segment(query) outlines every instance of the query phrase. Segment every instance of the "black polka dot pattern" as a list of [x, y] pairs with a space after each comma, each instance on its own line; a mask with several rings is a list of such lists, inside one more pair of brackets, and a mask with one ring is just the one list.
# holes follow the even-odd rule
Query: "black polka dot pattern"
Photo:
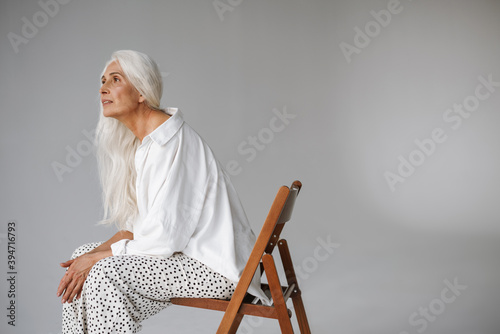
[[[159, 312], [171, 304], [170, 298], [177, 297], [229, 299], [234, 292], [236, 284], [200, 262], [181, 253], [177, 253], [166, 259], [146, 256], [126, 255], [113, 256], [102, 259], [93, 266], [84, 284], [81, 297], [63, 305], [62, 333], [68, 333], [136, 333], [141, 330], [141, 322]], [[77, 257], [99, 246], [102, 243], [90, 243], [77, 248], [73, 254], [72, 259]]]

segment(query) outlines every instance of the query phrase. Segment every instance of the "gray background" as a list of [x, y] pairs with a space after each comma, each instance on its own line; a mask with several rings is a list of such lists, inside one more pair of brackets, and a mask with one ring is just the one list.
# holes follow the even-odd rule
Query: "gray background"
[[[386, 10], [392, 1], [260, 0], [221, 0], [229, 9], [219, 15], [212, 1], [116, 1], [71, 1], [45, 15], [38, 1], [2, 0], [0, 6], [0, 156], [0, 239], [2, 271], [0, 332], [5, 333], [59, 333], [61, 305], [55, 291], [64, 270], [58, 266], [82, 243], [107, 239], [116, 230], [95, 225], [102, 213], [95, 157], [87, 152], [88, 140], [82, 131], [92, 131], [98, 120], [99, 74], [113, 50], [134, 49], [150, 54], [160, 65], [165, 81], [163, 106], [180, 107], [186, 119], [211, 146], [223, 165], [235, 159], [242, 169], [232, 177], [255, 231], [259, 230], [279, 186], [300, 178], [304, 185], [291, 223], [285, 231], [299, 275], [313, 333], [432, 333], [496, 334], [500, 333], [499, 250], [499, 126], [500, 86], [455, 130], [442, 118], [448, 109], [474, 95], [480, 76], [500, 82], [499, 1], [401, 0], [396, 13], [382, 27], [371, 14]], [[214, 333], [222, 313], [172, 306], [144, 323], [144, 333]], [[447, 138], [392, 192], [383, 173], [397, 173], [399, 155], [406, 159], [418, 148], [414, 140], [425, 140], [439, 127]], [[7, 326], [7, 222], [17, 221], [17, 327]], [[277, 321], [247, 318], [240, 333], [277, 333]], [[362, 46], [348, 58], [342, 53], [341, 42], [355, 46], [357, 30], [372, 29], [369, 44]], [[15, 50], [7, 34], [23, 36], [23, 24], [36, 20], [41, 27]], [[248, 137], [260, 135], [266, 143], [251, 162], [237, 147], [249, 149]], [[294, 115], [279, 133], [266, 130], [275, 116], [274, 109]], [[67, 165], [68, 151], [80, 149], [80, 159], [73, 157], [71, 170], [58, 179], [52, 164]], [[452, 298], [445, 281], [462, 285], [453, 302], [443, 303], [441, 294]], [[320, 247], [328, 238], [336, 245], [331, 254]], [[421, 314], [430, 308], [428, 320]]]

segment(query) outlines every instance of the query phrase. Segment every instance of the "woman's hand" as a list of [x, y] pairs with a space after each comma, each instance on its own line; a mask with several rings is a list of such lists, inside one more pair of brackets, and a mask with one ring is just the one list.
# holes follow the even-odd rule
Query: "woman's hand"
[[116, 242], [123, 239], [133, 239], [133, 233], [125, 230], [121, 230], [108, 240], [89, 252], [78, 257], [78, 258], [61, 263], [61, 267], [68, 268], [65, 274], [61, 280], [57, 292], [57, 297], [63, 295], [62, 299], [62, 303], [69, 301], [71, 302], [75, 296], [78, 298], [80, 297], [83, 285], [93, 265], [105, 257], [112, 256], [111, 245]]
[[64, 303], [67, 301], [71, 302], [75, 297], [80, 298], [83, 285], [90, 271], [95, 263], [104, 258], [112, 255], [111, 249], [92, 253], [86, 253], [72, 260], [61, 263], [61, 267], [68, 268], [65, 274], [61, 280], [57, 292], [57, 297], [63, 295], [61, 302]]

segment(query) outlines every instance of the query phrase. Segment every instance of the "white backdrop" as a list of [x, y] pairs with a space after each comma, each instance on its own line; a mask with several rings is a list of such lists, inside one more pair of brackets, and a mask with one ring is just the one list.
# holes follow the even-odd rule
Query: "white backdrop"
[[[498, 311], [500, 304], [498, 255], [500, 251], [499, 170], [500, 43], [500, 1], [488, 0], [366, 0], [362, 1], [304, 0], [207, 0], [203, 1], [115, 0], [2, 0], [0, 7], [0, 185], [0, 252], [2, 267], [0, 332], [5, 333], [60, 333], [61, 306], [55, 290], [64, 271], [58, 266], [82, 243], [107, 239], [115, 229], [95, 225], [102, 213], [95, 158], [89, 140], [98, 118], [99, 73], [114, 50], [133, 49], [149, 54], [160, 64], [165, 83], [163, 106], [180, 107], [188, 123], [210, 144], [221, 162], [228, 167], [254, 230], [258, 232], [279, 186], [298, 179], [304, 182], [293, 220], [285, 230], [299, 274], [305, 303], [313, 333], [382, 333], [497, 334], [500, 330]], [[172, 306], [144, 323], [144, 333], [214, 333], [223, 314]], [[246, 318], [240, 333], [277, 333], [278, 322]], [[12, 259], [9, 267], [9, 237]]]

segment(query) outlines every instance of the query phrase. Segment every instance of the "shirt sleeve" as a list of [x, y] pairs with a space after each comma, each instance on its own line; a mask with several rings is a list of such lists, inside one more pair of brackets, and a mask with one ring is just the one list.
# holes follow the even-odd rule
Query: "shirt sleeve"
[[[121, 240], [111, 245], [112, 255], [142, 255], [168, 258], [176, 252], [181, 252], [187, 245], [197, 227], [206, 197], [206, 189], [210, 175], [208, 166], [199, 165], [195, 168], [186, 168], [186, 161], [178, 156], [172, 165], [163, 183], [156, 194], [150, 194], [153, 199], [146, 216], [138, 218], [134, 225], [134, 240]], [[152, 175], [153, 179], [158, 176]]]
[[126, 244], [131, 240], [127, 239], [122, 239], [110, 245], [112, 253], [115, 257], [117, 255], [121, 255], [125, 254], [125, 250]]

